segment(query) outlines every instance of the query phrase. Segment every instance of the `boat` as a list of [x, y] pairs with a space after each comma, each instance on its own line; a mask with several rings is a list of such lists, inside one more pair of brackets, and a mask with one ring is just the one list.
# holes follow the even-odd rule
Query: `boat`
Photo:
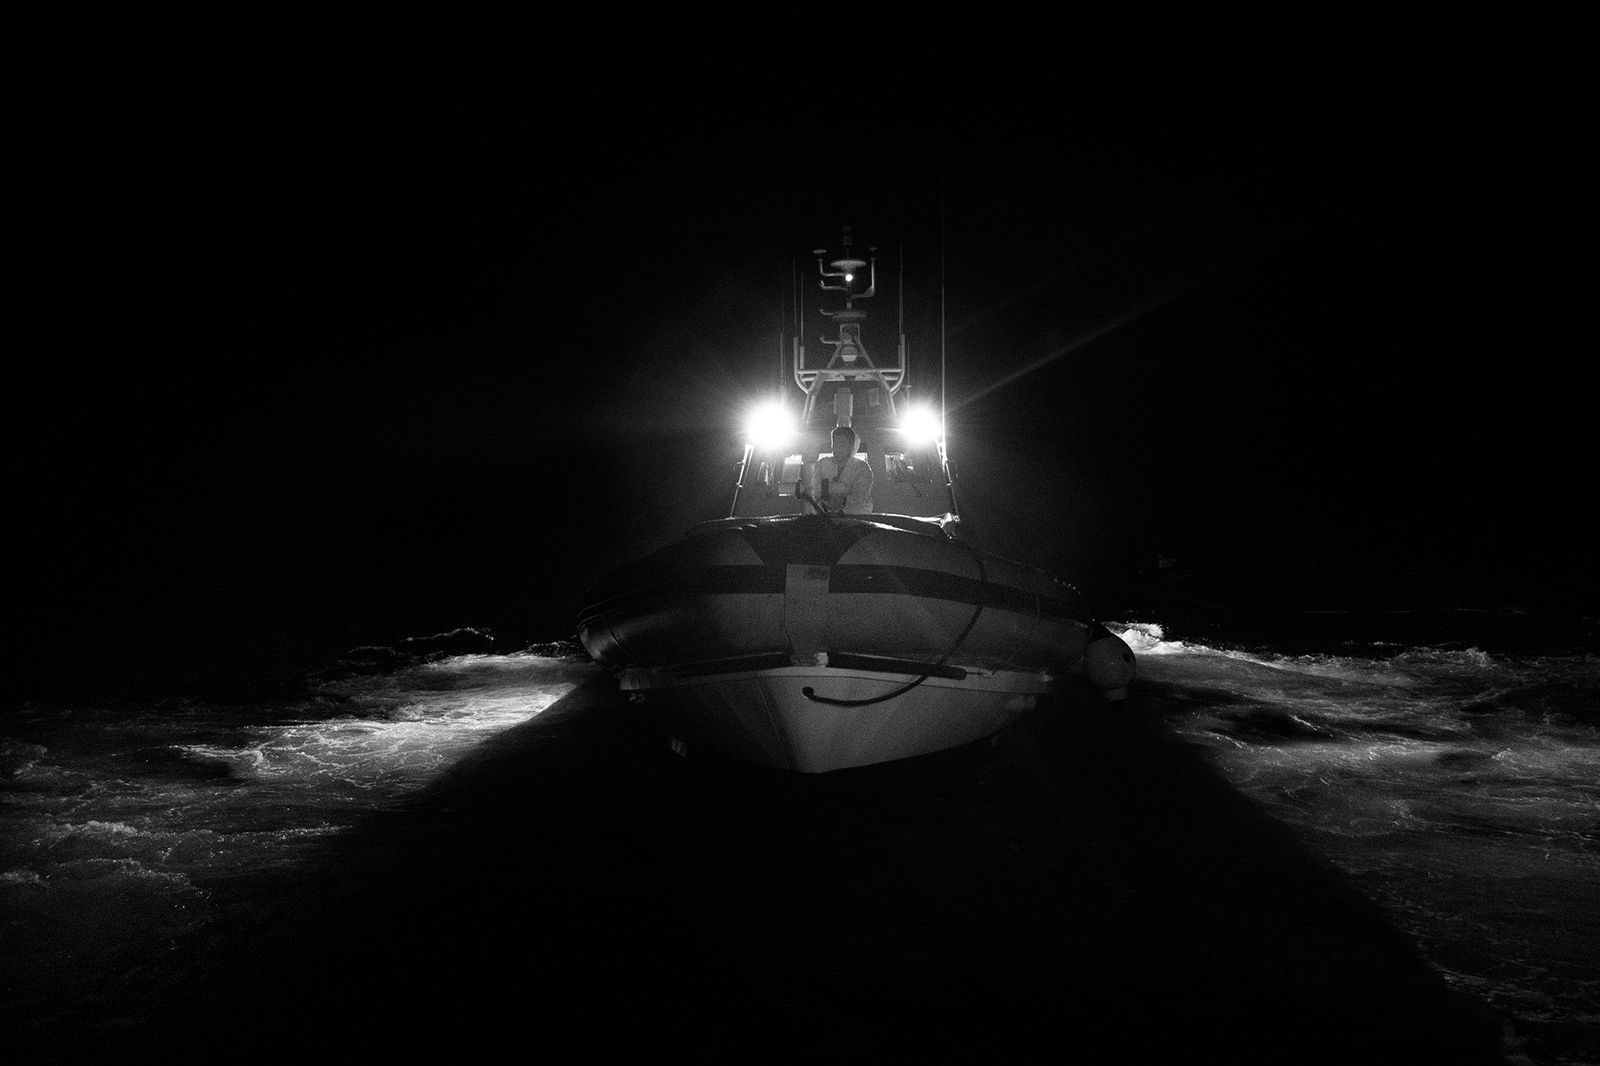
[[[1038, 568], [985, 551], [964, 538], [942, 413], [908, 389], [908, 350], [903, 329], [892, 353], [874, 358], [867, 347], [866, 305], [878, 292], [877, 248], [859, 256], [847, 226], [837, 251], [815, 250], [827, 352], [811, 359], [800, 339], [807, 313], [797, 299], [795, 335], [785, 370], [795, 389], [750, 418], [727, 513], [695, 524], [675, 543], [598, 577], [579, 605], [578, 638], [592, 659], [617, 675], [619, 687], [659, 716], [680, 754], [701, 752], [802, 774], [819, 774], [925, 756], [990, 739], [1075, 673], [1087, 675], [1109, 702], [1124, 699], [1136, 665], [1128, 645], [1093, 618], [1079, 589]], [[870, 503], [858, 498], [863, 464], [870, 473]]]

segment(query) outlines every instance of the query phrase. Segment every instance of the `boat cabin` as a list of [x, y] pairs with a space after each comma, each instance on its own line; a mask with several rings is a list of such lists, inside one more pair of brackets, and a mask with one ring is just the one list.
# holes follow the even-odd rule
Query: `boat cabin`
[[[814, 513], [826, 497], [818, 461], [833, 459], [832, 430], [840, 425], [854, 428], [860, 441], [855, 455], [867, 463], [873, 474], [872, 513], [912, 518], [944, 526], [959, 521], [941, 421], [931, 406], [912, 403], [907, 389], [907, 346], [903, 332], [892, 355], [876, 358], [868, 350], [863, 328], [868, 313], [855, 304], [876, 294], [876, 248], [863, 260], [852, 255], [850, 231], [846, 226], [842, 253], [829, 261], [823, 248], [816, 251], [821, 291], [842, 295], [843, 308], [818, 310], [831, 332], [818, 338], [828, 351], [827, 360], [809, 364], [799, 336], [793, 337], [792, 378], [802, 397], [797, 402], [778, 401], [755, 413], [747, 427], [746, 445], [728, 518]], [[821, 473], [832, 472], [833, 464], [822, 464]]]

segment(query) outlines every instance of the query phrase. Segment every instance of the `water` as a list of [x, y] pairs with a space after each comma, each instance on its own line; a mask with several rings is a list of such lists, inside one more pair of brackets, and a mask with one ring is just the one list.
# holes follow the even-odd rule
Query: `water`
[[1118, 626], [1139, 657], [1141, 678], [1172, 693], [1174, 705], [1164, 719], [1187, 742], [1204, 750], [1234, 786], [1303, 834], [1411, 935], [1454, 987], [1480, 997], [1513, 1021], [1513, 1037], [1549, 1056], [1535, 1061], [1588, 1061], [1600, 1051], [1600, 660], [1591, 654], [1501, 656], [1473, 647], [1370, 647], [1365, 654], [1279, 654], [1166, 640], [1159, 625]]
[[0, 892], [6, 944], [0, 974], [14, 1017], [65, 1018], [123, 971], [155, 963], [181, 939], [238, 908], [326, 841], [374, 811], [390, 808], [440, 775], [482, 739], [539, 714], [569, 689], [583, 664], [575, 648], [557, 646], [508, 654], [445, 654], [428, 650], [442, 643], [461, 645], [461, 633], [446, 641], [420, 641], [399, 649], [360, 649], [310, 682], [305, 694], [277, 703], [236, 706], [173, 701], [144, 705], [25, 706], [11, 711], [0, 730]]
[[[1527, 1062], [1569, 1063], [1600, 1060], [1600, 662], [1591, 652], [1508, 655], [1462, 645], [1341, 645], [1293, 653], [1217, 639], [1173, 639], [1156, 623], [1115, 625], [1140, 656], [1135, 697], [1257, 805], [1304, 837], [1379, 905], [1453, 987], [1489, 1004], [1506, 1022], [1509, 1047]], [[6, 948], [0, 960], [8, 1016], [35, 1028], [70, 1024], [120, 982], [171, 963], [184, 944], [233, 912], [252, 907], [274, 882], [369, 814], [399, 806], [485, 739], [538, 715], [595, 670], [570, 644], [497, 652], [486, 636], [460, 633], [395, 649], [362, 649], [315, 677], [296, 695], [258, 703], [36, 704], [11, 709], [0, 731], [0, 886]]]

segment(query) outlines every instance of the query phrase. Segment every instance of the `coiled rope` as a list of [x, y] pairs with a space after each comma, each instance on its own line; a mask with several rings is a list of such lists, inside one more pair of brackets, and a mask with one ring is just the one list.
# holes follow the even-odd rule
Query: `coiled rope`
[[[946, 653], [923, 673], [911, 681], [888, 693], [874, 697], [853, 700], [832, 698], [818, 695], [810, 685], [802, 688], [802, 695], [810, 701], [834, 706], [849, 707], [861, 707], [886, 701], [897, 697], [915, 688], [932, 676], [933, 672], [944, 666], [959, 649], [967, 638], [985, 608], [984, 595], [980, 593], [980, 599], [972, 615], [959, 635]], [[987, 574], [981, 554], [972, 546], [957, 540], [958, 544], [970, 553], [977, 564], [981, 585], [985, 590], [988, 586]]]

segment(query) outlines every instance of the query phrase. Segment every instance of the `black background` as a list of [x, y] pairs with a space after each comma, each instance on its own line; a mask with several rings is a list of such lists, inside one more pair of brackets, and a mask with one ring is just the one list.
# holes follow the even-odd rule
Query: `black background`
[[[795, 284], [846, 223], [904, 283], [915, 387], [935, 396], [942, 349], [952, 446], [971, 535], [1079, 583], [1108, 615], [1160, 554], [1210, 576], [1209, 594], [1317, 610], [1430, 605], [1580, 609], [1591, 601], [1587, 353], [1560, 328], [1577, 293], [1563, 253], [1580, 243], [1571, 151], [1546, 91], [1471, 68], [1337, 66], [1234, 78], [1225, 92], [1207, 75], [1076, 83], [925, 76], [911, 86], [863, 68], [854, 95], [706, 75], [692, 84], [605, 64], [606, 92], [531, 64], [504, 84], [465, 91], [423, 68], [373, 79], [139, 72], [84, 88], [28, 131], [9, 412], [15, 680], [23, 693], [189, 691], [292, 676], [349, 647], [479, 625], [511, 643], [571, 636], [577, 599], [596, 570], [637, 556], [725, 509], [744, 405], [773, 389]], [[878, 301], [879, 347], [892, 345], [895, 303]]]

